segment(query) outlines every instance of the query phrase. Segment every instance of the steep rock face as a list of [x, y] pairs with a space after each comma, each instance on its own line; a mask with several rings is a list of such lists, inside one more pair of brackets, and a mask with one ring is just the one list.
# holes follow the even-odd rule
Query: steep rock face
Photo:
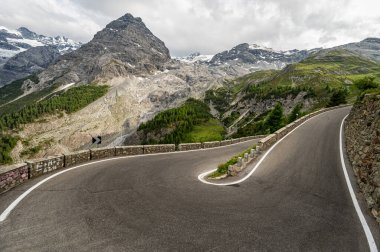
[[116, 77], [139, 76], [143, 76], [151, 74], [158, 70], [163, 70], [164, 64], [170, 60], [169, 50], [165, 46], [163, 42], [153, 35], [140, 18], [134, 18], [131, 14], [127, 14], [122, 17], [108, 24], [106, 28], [97, 33], [91, 41], [75, 51], [64, 55], [53, 65], [39, 75], [41, 88], [54, 83], [62, 84], [74, 82], [77, 83], [89, 83], [95, 81], [106, 81]]
[[380, 224], [380, 95], [366, 95], [362, 101], [356, 103], [347, 119], [345, 127], [345, 136], [348, 155], [361, 190], [365, 197], [369, 208], [374, 216]]
[[23, 78], [29, 75], [42, 70], [48, 67], [51, 63], [55, 62], [60, 55], [59, 50], [54, 46], [40, 46], [36, 47], [33, 47], [10, 58], [0, 69], [0, 86], [4, 85], [15, 80]]

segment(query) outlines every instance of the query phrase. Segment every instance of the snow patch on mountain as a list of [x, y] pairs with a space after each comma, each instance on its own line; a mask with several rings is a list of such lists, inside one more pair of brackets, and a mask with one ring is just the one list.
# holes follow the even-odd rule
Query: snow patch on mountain
[[203, 55], [198, 52], [196, 52], [184, 57], [173, 57], [173, 59], [175, 59], [185, 63], [189, 63], [204, 62], [208, 62], [212, 59], [214, 55]]

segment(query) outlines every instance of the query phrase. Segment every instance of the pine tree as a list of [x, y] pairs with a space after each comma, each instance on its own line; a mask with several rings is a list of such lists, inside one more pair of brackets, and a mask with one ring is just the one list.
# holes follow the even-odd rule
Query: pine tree
[[274, 108], [268, 115], [265, 122], [265, 126], [269, 129], [270, 133], [272, 133], [279, 129], [283, 126], [284, 122], [284, 113], [282, 105], [278, 102], [275, 106]]

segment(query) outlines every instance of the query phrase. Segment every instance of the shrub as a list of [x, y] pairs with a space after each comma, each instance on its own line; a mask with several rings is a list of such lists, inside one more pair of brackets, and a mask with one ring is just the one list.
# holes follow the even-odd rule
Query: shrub
[[346, 99], [348, 94], [346, 90], [344, 89], [338, 89], [333, 92], [327, 105], [327, 107], [329, 107], [338, 106], [338, 105], [347, 103], [347, 101]]
[[375, 77], [373, 76], [367, 76], [363, 78], [355, 81], [354, 84], [359, 90], [364, 91], [369, 89], [373, 89], [378, 87], [380, 85], [374, 81], [375, 79]]

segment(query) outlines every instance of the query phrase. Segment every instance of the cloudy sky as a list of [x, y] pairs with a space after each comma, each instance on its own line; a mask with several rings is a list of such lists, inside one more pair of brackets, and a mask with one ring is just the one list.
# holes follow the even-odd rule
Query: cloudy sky
[[380, 37], [380, 0], [221, 0], [73, 0], [1, 0], [0, 17], [0, 25], [10, 28], [25, 26], [38, 33], [51, 36], [64, 35], [78, 41], [86, 42], [90, 40], [97, 31], [103, 28], [106, 24], [128, 12], [135, 16], [141, 17], [150, 30], [164, 42], [170, 50], [172, 56], [183, 56], [196, 51], [206, 54], [213, 54], [228, 49], [243, 42], [254, 43], [278, 49], [308, 49], [318, 47], [327, 47], [355, 41], [359, 41], [367, 37]]

